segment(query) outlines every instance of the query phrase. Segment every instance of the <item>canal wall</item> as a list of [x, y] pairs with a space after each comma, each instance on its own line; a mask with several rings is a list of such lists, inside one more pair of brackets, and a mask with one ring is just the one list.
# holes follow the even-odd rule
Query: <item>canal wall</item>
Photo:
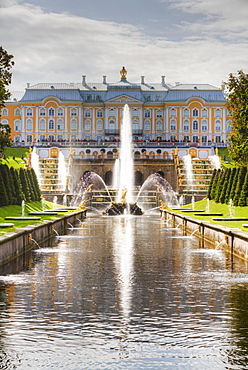
[[55, 220], [46, 220], [36, 225], [29, 225], [25, 227], [15, 230], [4, 235], [0, 236], [0, 266], [19, 256], [32, 249], [37, 248], [37, 243], [40, 245], [54, 236], [58, 234], [62, 235], [66, 233], [68, 226], [73, 225], [80, 220], [84, 219], [86, 216], [86, 210], [81, 210], [68, 213]]
[[206, 241], [214, 245], [219, 248], [223, 248], [233, 255], [248, 261], [248, 233], [241, 230], [237, 228], [230, 228], [223, 226], [215, 224], [211, 224], [209, 221], [205, 221], [193, 218], [187, 215], [181, 214], [168, 210], [161, 210], [161, 214], [163, 218], [171, 222], [173, 226], [179, 225], [185, 233], [192, 233], [200, 238], [201, 240], [202, 247], [204, 247], [204, 242]]

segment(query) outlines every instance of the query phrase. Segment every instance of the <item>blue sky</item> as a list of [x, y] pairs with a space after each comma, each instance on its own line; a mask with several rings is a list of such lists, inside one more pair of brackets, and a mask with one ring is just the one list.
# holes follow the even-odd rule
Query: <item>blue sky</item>
[[123, 65], [128, 71], [128, 80], [132, 82], [140, 82], [140, 76], [145, 76], [145, 82], [159, 82], [164, 74], [168, 83], [173, 84], [177, 81], [184, 83], [209, 83], [220, 87], [223, 80], [227, 81], [229, 73], [242, 69], [247, 73], [248, 47], [248, 0], [95, 0], [0, 0], [0, 25], [1, 45], [10, 53], [14, 55], [15, 65], [13, 72], [11, 90], [23, 90], [28, 82], [32, 84], [43, 82], [81, 82], [81, 75], [86, 75], [89, 82], [101, 82], [103, 74], [107, 76], [107, 82], [116, 82], [120, 79], [119, 71]]

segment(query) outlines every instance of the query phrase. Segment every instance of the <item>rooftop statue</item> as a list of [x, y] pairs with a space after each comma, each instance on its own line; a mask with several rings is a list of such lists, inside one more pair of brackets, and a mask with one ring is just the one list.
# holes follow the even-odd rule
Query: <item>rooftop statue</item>
[[123, 66], [122, 70], [120, 72], [121, 76], [121, 80], [126, 80], [127, 72], [127, 71], [124, 66]]

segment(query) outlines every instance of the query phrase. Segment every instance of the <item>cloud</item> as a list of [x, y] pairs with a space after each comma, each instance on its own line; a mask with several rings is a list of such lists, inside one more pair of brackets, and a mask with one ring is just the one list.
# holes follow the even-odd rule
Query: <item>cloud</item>
[[[177, 41], [172, 41], [164, 37], [152, 37], [147, 35], [142, 27], [137, 27], [130, 24], [124, 24], [94, 20], [65, 13], [51, 13], [44, 11], [41, 7], [25, 3], [21, 6], [17, 1], [9, 0], [1, 10], [1, 23], [0, 28], [5, 31], [3, 47], [10, 53], [14, 55], [15, 65], [13, 69], [12, 90], [23, 89], [28, 81], [32, 84], [42, 82], [80, 82], [82, 73], [87, 75], [87, 81], [96, 82], [101, 82], [103, 75], [107, 75], [107, 80], [113, 82], [119, 80], [119, 71], [124, 64], [128, 71], [128, 80], [135, 82], [140, 81], [140, 76], [145, 74], [147, 82], [160, 82], [160, 75], [166, 75], [169, 83], [176, 81], [209, 83], [220, 86], [221, 82], [228, 78], [228, 74], [244, 67], [247, 63], [247, 47], [236, 40], [223, 41], [220, 37], [215, 37], [214, 30], [207, 32], [207, 27], [211, 27], [211, 22], [205, 25], [205, 34], [199, 33], [199, 23], [182, 22], [180, 26], [182, 30], [182, 39]], [[190, 11], [190, 4], [195, 4], [202, 13], [205, 9], [203, 2], [195, 0], [183, 2], [179, 0], [173, 0], [173, 6], [184, 6], [185, 11]]]

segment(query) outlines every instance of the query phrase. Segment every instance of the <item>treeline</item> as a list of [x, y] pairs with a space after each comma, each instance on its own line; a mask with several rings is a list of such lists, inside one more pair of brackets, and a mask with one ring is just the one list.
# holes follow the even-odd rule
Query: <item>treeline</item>
[[240, 167], [238, 168], [229, 168], [214, 170], [210, 183], [207, 196], [211, 200], [213, 200], [218, 203], [224, 203], [228, 204], [231, 198], [234, 205], [237, 206], [248, 206], [248, 174], [247, 167]]
[[22, 169], [24, 168], [16, 169], [12, 168], [14, 167], [9, 167], [5, 164], [0, 164], [0, 206], [15, 205], [21, 205], [23, 199], [26, 202], [39, 201], [41, 197], [41, 193], [39, 187], [37, 178], [35, 172], [33, 168], [29, 169]]

